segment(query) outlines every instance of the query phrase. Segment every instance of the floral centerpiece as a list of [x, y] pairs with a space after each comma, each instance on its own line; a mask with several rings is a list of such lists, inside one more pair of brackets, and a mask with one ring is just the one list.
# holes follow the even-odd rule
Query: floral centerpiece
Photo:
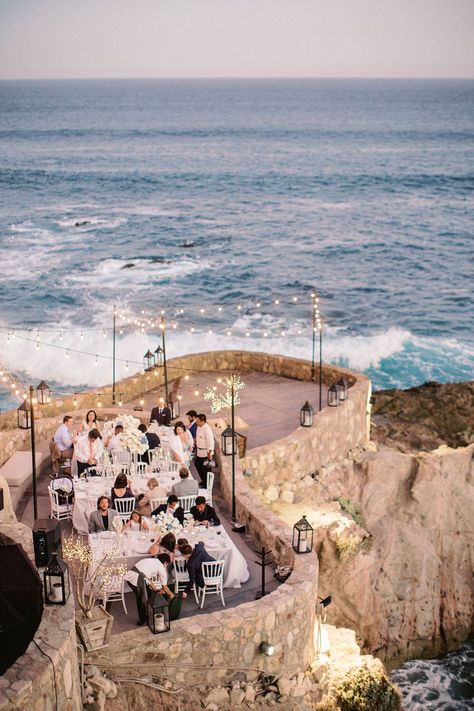
[[183, 527], [177, 518], [172, 515], [165, 512], [162, 512], [151, 517], [152, 521], [151, 530], [158, 533], [161, 537], [170, 532], [178, 536], [182, 535]]
[[138, 428], [141, 420], [131, 415], [124, 414], [116, 417], [113, 421], [108, 421], [104, 427], [104, 436], [112, 433], [117, 425], [123, 425], [123, 432], [121, 435], [121, 440], [124, 447], [130, 452], [138, 454], [144, 454], [149, 448], [148, 442], [146, 436]]

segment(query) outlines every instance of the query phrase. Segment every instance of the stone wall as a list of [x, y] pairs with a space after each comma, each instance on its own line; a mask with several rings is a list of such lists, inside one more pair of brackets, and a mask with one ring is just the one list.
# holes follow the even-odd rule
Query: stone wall
[[[0, 711], [14, 709], [18, 711], [52, 711], [56, 708], [62, 711], [78, 711], [82, 708], [76, 646], [76, 637], [74, 621], [74, 602], [72, 594], [65, 606], [45, 606], [41, 622], [32, 641], [25, 652], [0, 678]], [[0, 531], [22, 545], [25, 551], [34, 563], [34, 559], [31, 529], [18, 522], [12, 509], [8, 485], [3, 477], [0, 477], [0, 484], [4, 492], [4, 509], [0, 513]]]
[[[318, 582], [318, 562], [316, 554], [295, 555], [291, 547], [291, 530], [257, 500], [247, 484], [237, 461], [237, 482], [236, 501], [239, 520], [246, 523], [256, 542], [272, 549], [277, 562], [293, 565], [293, 572], [288, 580], [260, 601], [244, 603], [236, 607], [173, 622], [171, 630], [167, 634], [152, 635], [146, 628], [114, 635], [107, 648], [87, 655], [87, 661], [96, 664], [103, 669], [123, 667], [123, 673], [143, 674], [158, 668], [176, 682], [189, 684], [207, 682], [211, 684], [229, 682], [237, 670], [242, 671], [249, 680], [255, 679], [259, 671], [288, 674], [305, 668], [314, 656], [313, 628]], [[220, 463], [221, 489], [230, 505], [231, 480], [230, 463], [226, 459]], [[261, 641], [271, 642], [276, 649], [273, 657], [264, 657], [258, 652]]]

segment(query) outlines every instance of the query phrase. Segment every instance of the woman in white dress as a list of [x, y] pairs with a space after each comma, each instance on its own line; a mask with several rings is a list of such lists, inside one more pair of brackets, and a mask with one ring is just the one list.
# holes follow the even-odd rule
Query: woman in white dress
[[81, 427], [81, 433], [86, 433], [86, 434], [90, 431], [94, 429], [98, 430], [100, 433], [100, 428], [97, 421], [97, 413], [93, 410], [89, 410], [86, 415]]
[[174, 434], [171, 438], [170, 443], [170, 447], [174, 461], [176, 461], [189, 468], [191, 455], [193, 450], [194, 442], [193, 437], [182, 421], [178, 421], [174, 426]]

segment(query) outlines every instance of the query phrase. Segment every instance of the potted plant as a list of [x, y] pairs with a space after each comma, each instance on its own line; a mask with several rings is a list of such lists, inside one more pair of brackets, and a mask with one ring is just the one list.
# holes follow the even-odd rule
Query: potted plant
[[126, 572], [127, 567], [117, 541], [110, 541], [111, 545], [98, 556], [95, 556], [89, 544], [76, 535], [63, 539], [63, 558], [67, 563], [74, 586], [76, 600], [80, 609], [76, 611], [76, 630], [82, 643], [87, 651], [99, 649], [108, 643], [111, 633], [113, 618], [105, 609], [103, 605], [97, 604], [104, 591], [113, 581], [122, 579]]

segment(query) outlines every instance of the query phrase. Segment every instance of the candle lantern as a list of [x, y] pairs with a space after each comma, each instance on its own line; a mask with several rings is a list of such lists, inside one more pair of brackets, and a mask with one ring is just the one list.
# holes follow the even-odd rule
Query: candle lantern
[[164, 353], [163, 349], [159, 344], [158, 346], [154, 352], [155, 356], [155, 363], [157, 367], [162, 367], [164, 364]]
[[334, 407], [339, 405], [339, 394], [338, 387], [334, 383], [329, 387], [328, 392], [328, 406]]
[[[233, 431], [231, 427], [228, 425], [221, 435], [221, 448], [224, 455], [229, 456], [237, 452], [237, 435]], [[232, 443], [234, 439], [234, 446]]]
[[306, 427], [310, 427], [313, 425], [314, 417], [314, 410], [307, 400], [300, 411], [300, 425]]
[[155, 359], [153, 353], [148, 349], [143, 358], [144, 365], [144, 369], [146, 370], [150, 370], [154, 367], [155, 363]]
[[154, 592], [149, 589], [149, 595], [147, 603], [147, 623], [149, 628], [153, 634], [163, 633], [169, 631], [170, 627], [169, 604], [160, 592]]
[[39, 384], [36, 389], [36, 396], [38, 404], [47, 404], [50, 400], [50, 389], [48, 385], [42, 380]]
[[70, 594], [70, 584], [68, 568], [64, 561], [58, 555], [58, 551], [53, 551], [51, 559], [45, 569], [43, 574], [44, 582], [44, 591], [46, 604], [65, 604]]
[[337, 386], [339, 398], [340, 403], [341, 402], [347, 399], [348, 395], [348, 382], [344, 377], [340, 377], [342, 378], [337, 382]]
[[25, 399], [17, 409], [17, 413], [18, 427], [22, 429], [31, 429], [31, 416], [32, 412], [31, 410], [30, 403]]
[[293, 526], [293, 538], [292, 545], [294, 550], [298, 553], [308, 553], [312, 551], [313, 545], [313, 529], [307, 520], [305, 515]]

